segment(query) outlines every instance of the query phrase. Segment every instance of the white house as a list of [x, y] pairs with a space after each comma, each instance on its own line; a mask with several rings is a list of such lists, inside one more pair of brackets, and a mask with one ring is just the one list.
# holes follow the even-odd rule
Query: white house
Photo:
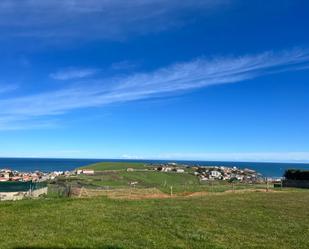
[[162, 170], [160, 171], [165, 172], [170, 172], [174, 169], [173, 168], [169, 167], [162, 167]]
[[83, 173], [83, 170], [79, 170], [81, 169], [77, 170], [77, 175], [79, 175]]
[[221, 172], [214, 170], [210, 172], [212, 177], [215, 178], [219, 178], [221, 176]]
[[201, 175], [200, 178], [201, 181], [206, 181], [210, 179], [206, 177], [207, 176]]
[[93, 175], [94, 174], [94, 170], [88, 169], [84, 169], [83, 172], [83, 174], [89, 175]]

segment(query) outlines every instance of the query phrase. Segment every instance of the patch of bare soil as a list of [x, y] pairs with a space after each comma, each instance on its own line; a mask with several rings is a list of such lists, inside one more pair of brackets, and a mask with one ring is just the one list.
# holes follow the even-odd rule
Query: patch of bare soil
[[153, 199], [178, 198], [181, 197], [200, 197], [210, 195], [223, 195], [237, 193], [260, 192], [275, 192], [274, 190], [258, 189], [251, 189], [233, 190], [229, 190], [222, 192], [187, 192], [171, 195], [162, 192], [158, 189], [154, 188], [142, 189], [128, 189], [130, 188], [123, 189], [101, 190], [81, 188], [74, 191], [74, 196], [82, 198], [92, 197], [105, 196], [112, 199], [128, 199], [132, 200]]
[[275, 190], [270, 189], [266, 190], [268, 189], [241, 189], [237, 190], [228, 190], [222, 193], [238, 193], [253, 192], [275, 192]]
[[221, 192], [197, 192], [187, 193], [183, 194], [183, 196], [188, 197], [198, 197], [208, 195], [223, 195], [235, 193], [240, 193], [257, 192], [275, 192], [274, 190], [268, 189], [270, 190], [262, 189], [240, 189], [238, 190], [228, 190]]
[[170, 196], [166, 194], [155, 188], [143, 189], [119, 189], [105, 190], [91, 189], [81, 188], [79, 189], [75, 189], [73, 193], [74, 193], [73, 196], [83, 198], [91, 197], [106, 196], [109, 198], [116, 199], [153, 199], [170, 198]]
[[209, 195], [209, 192], [185, 192], [187, 193], [183, 193], [178, 196], [189, 197], [199, 197]]

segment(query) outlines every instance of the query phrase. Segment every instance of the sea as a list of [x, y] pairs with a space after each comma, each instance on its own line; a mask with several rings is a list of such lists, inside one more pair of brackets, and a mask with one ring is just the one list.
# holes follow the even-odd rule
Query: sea
[[76, 168], [99, 162], [132, 162], [155, 163], [162, 163], [173, 162], [190, 165], [191, 166], [217, 166], [236, 167], [241, 169], [246, 168], [252, 169], [260, 173], [265, 177], [282, 177], [286, 169], [298, 169], [309, 170], [309, 163], [281, 163], [259, 162], [245, 162], [211, 161], [178, 161], [156, 160], [131, 160], [109, 159], [66, 159], [44, 158], [0, 158], [0, 169], [4, 168], [8, 168], [12, 170], [16, 170], [22, 172], [33, 172], [38, 170], [42, 172], [65, 171], [70, 171]]

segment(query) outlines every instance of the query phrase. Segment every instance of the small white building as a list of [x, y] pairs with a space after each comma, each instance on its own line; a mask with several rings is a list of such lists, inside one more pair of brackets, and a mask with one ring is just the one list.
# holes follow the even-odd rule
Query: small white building
[[236, 175], [237, 180], [241, 181], [245, 178], [244, 177], [243, 175]]
[[206, 177], [207, 176], [201, 175], [200, 178], [201, 181], [208, 181], [210, 179]]
[[94, 170], [90, 169], [80, 169], [76, 171], [77, 175], [85, 174], [86, 175], [94, 175]]
[[5, 172], [3, 175], [3, 176], [5, 179], [9, 179], [10, 177], [10, 172]]
[[214, 170], [209, 173], [211, 173], [211, 177], [215, 178], [219, 178], [221, 176], [221, 172]]
[[77, 170], [76, 174], [77, 172], [77, 175], [79, 175], [83, 173], [83, 170], [79, 170], [81, 169]]
[[93, 175], [94, 174], [94, 170], [89, 169], [85, 169], [84, 171], [83, 169], [83, 174], [88, 175]]
[[162, 170], [160, 171], [165, 172], [170, 172], [174, 169], [171, 167], [162, 167]]
[[176, 172], [179, 173], [184, 173], [185, 172], [184, 169], [176, 169]]
[[178, 164], [174, 162], [170, 162], [169, 164], [168, 162], [168, 165], [175, 166]]

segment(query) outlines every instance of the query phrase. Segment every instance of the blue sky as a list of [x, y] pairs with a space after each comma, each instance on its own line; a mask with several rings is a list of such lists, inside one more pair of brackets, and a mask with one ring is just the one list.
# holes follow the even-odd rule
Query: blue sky
[[309, 15], [309, 4], [300, 0], [262, 1], [214, 0], [195, 1], [157, 0], [142, 1], [56, 0], [1, 0], [0, 8], [0, 157], [41, 157], [171, 159], [260, 161], [286, 161], [309, 162]]

